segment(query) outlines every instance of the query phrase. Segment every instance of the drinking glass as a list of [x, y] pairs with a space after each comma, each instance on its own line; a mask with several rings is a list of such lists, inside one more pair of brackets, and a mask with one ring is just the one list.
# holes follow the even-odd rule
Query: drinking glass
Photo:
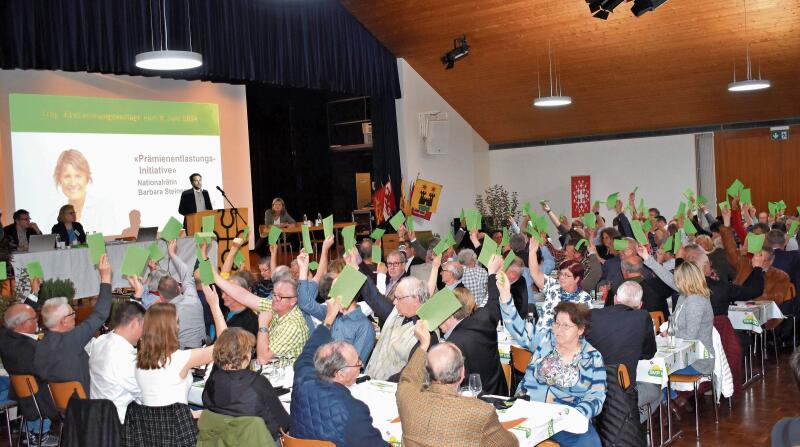
[[472, 393], [474, 397], [478, 397], [482, 390], [482, 383], [480, 375], [475, 373], [469, 375], [469, 388]]

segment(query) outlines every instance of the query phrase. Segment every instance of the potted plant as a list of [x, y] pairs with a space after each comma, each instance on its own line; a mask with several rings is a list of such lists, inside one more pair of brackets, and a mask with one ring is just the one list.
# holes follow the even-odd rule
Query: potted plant
[[497, 230], [507, 226], [507, 221], [508, 217], [513, 217], [516, 221], [518, 218], [518, 201], [517, 192], [510, 192], [501, 185], [494, 185], [486, 190], [484, 195], [476, 194], [475, 205], [483, 217], [484, 223], [489, 226], [483, 230]]
[[70, 279], [49, 279], [42, 282], [39, 292], [37, 306], [39, 309], [47, 299], [58, 297], [66, 297], [69, 302], [73, 300], [76, 292], [74, 284]]

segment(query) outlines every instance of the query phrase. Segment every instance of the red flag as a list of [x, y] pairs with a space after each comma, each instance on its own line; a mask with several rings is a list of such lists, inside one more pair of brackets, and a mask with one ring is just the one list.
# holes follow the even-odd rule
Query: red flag
[[384, 220], [384, 188], [385, 187], [381, 186], [373, 193], [372, 198], [373, 209], [375, 214], [376, 225], [380, 225]]
[[573, 218], [578, 217], [590, 212], [591, 202], [590, 176], [586, 175], [584, 176], [571, 176], [571, 183], [572, 216]]
[[396, 209], [394, 196], [392, 191], [391, 180], [389, 179], [385, 184], [383, 188], [383, 208], [384, 214], [383, 219], [388, 221], [393, 215]]

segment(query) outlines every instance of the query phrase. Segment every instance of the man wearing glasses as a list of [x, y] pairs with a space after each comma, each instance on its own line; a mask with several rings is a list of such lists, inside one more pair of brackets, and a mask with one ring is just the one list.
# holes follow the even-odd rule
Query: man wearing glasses
[[21, 251], [27, 251], [30, 237], [34, 235], [41, 235], [42, 233], [39, 229], [37, 224], [32, 222], [28, 210], [20, 209], [13, 214], [14, 223], [3, 228], [4, 237], [10, 240], [13, 249]]
[[401, 279], [408, 275], [406, 268], [406, 264], [407, 258], [405, 252], [396, 250], [387, 255], [386, 261], [386, 267], [379, 265], [377, 271], [377, 282], [376, 280], [377, 291], [386, 296], [389, 297], [393, 294], [394, 290]]

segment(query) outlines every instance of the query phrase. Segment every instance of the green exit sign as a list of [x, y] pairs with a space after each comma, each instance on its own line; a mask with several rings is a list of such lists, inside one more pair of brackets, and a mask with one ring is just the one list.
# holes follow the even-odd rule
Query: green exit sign
[[789, 139], [789, 131], [788, 129], [785, 129], [781, 130], [771, 130], [771, 139], [774, 141], [785, 141]]

